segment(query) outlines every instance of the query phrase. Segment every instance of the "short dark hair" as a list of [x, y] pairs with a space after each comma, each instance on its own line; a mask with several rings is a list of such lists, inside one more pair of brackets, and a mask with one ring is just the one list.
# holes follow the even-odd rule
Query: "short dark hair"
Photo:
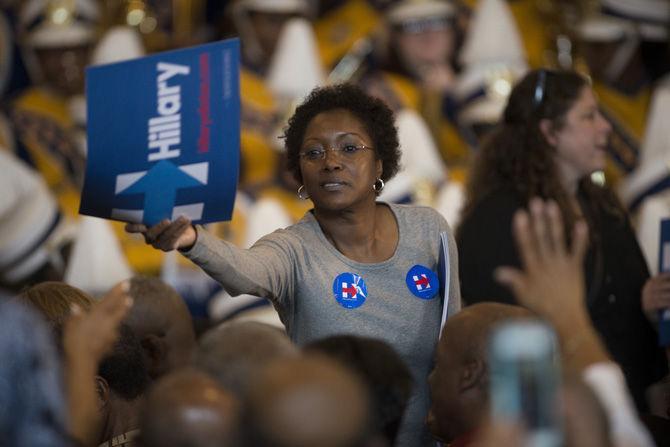
[[140, 342], [130, 327], [122, 323], [119, 328], [119, 338], [108, 355], [103, 358], [99, 366], [98, 374], [107, 381], [110, 389], [125, 400], [132, 400], [145, 393], [150, 383], [149, 377]]
[[402, 418], [414, 384], [411, 372], [394, 348], [382, 340], [354, 335], [336, 335], [314, 341], [305, 346], [306, 351], [319, 352], [339, 361], [345, 366], [357, 373], [369, 389], [373, 407], [375, 428], [386, 436], [390, 443], [394, 444]]
[[350, 84], [337, 84], [337, 85], [322, 87], [314, 89], [297, 109], [289, 121], [284, 133], [287, 162], [287, 168], [298, 182], [302, 182], [299, 164], [299, 154], [306, 129], [312, 119], [320, 113], [336, 109], [344, 109], [351, 113], [362, 122], [371, 138], [374, 146], [376, 157], [381, 160], [383, 171], [380, 179], [386, 181], [393, 177], [399, 169], [400, 154], [398, 136], [393, 111], [381, 100], [370, 96], [357, 86]]

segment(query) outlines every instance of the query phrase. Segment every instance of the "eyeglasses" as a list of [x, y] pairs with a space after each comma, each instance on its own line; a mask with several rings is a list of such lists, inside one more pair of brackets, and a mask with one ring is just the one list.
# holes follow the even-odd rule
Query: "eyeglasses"
[[308, 161], [317, 161], [325, 159], [327, 150], [333, 151], [347, 159], [353, 160], [357, 158], [362, 154], [364, 150], [374, 150], [374, 148], [362, 144], [340, 143], [338, 145], [329, 147], [317, 147], [309, 148], [299, 153], [300, 157]]
[[406, 21], [396, 25], [396, 29], [403, 33], [412, 34], [425, 33], [429, 32], [445, 30], [449, 28], [451, 24], [447, 18], [439, 17], [428, 17], [430, 18], [425, 18]]

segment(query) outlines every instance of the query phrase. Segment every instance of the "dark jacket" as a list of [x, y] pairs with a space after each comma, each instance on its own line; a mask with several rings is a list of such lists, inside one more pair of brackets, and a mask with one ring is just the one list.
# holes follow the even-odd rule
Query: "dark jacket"
[[[644, 390], [667, 373], [667, 364], [664, 353], [658, 346], [656, 333], [644, 314], [641, 305], [641, 290], [649, 275], [648, 268], [627, 217], [606, 204], [613, 202], [607, 200], [607, 191], [603, 190], [603, 201], [591, 201], [580, 194], [582, 208], [591, 228], [589, 249], [584, 263], [588, 308], [592, 321], [613, 358], [621, 366], [638, 409], [646, 410]], [[472, 304], [483, 301], [493, 301], [517, 304], [510, 291], [496, 282], [493, 277], [495, 267], [506, 265], [520, 267], [520, 261], [511, 232], [512, 219], [516, 210], [526, 206], [524, 202], [511, 188], [490, 193], [465, 217], [457, 231], [461, 291], [464, 304]]]

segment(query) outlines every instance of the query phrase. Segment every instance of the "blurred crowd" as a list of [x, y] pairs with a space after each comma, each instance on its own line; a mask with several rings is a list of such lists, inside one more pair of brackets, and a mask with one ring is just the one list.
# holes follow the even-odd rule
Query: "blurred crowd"
[[[0, 0], [0, 355], [7, 360], [0, 363], [0, 445], [27, 446], [392, 446], [413, 384], [411, 374], [393, 349], [381, 341], [343, 334], [298, 347], [287, 336], [277, 314], [268, 300], [248, 294], [231, 298], [218, 283], [177, 254], [151, 249], [140, 236], [126, 233], [121, 224], [77, 214], [86, 165], [85, 68], [232, 37], [240, 37], [241, 159], [240, 176], [232, 221], [207, 226], [219, 237], [246, 249], [263, 235], [297, 222], [313, 205], [296, 193], [300, 185], [286, 169], [282, 131], [298, 103], [315, 87], [350, 82], [385, 102], [395, 114], [403, 169], [384, 186], [379, 201], [432, 206], [457, 230], [460, 226], [474, 159], [500, 121], [513, 86], [534, 68], [572, 70], [587, 76], [611, 131], [606, 145], [607, 167], [591, 175], [593, 183], [610, 187], [628, 213], [650, 275], [660, 274], [659, 220], [670, 216], [670, 3], [666, 0], [31, 0]], [[632, 396], [622, 375], [580, 304], [585, 291], [565, 289], [553, 298], [570, 310], [544, 307], [527, 288], [549, 275], [558, 283], [584, 281], [565, 265], [582, 267], [580, 254], [541, 251], [543, 261], [535, 271], [526, 264], [526, 288], [512, 288], [516, 300], [555, 328], [564, 370], [563, 398], [564, 445], [670, 445], [670, 382], [661, 377], [643, 393]], [[489, 371], [485, 349], [494, 327], [502, 322], [531, 317], [530, 311], [512, 304], [472, 303], [447, 322], [440, 340], [430, 381], [432, 404], [428, 424], [436, 441], [451, 445], [522, 445], [525, 427], [489, 421]], [[657, 310], [670, 307], [670, 280], [666, 278], [639, 304], [655, 325]]]

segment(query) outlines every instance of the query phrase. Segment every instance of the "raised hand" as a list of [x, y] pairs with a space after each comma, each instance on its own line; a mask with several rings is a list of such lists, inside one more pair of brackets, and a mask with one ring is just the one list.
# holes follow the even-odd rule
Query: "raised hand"
[[130, 284], [125, 281], [113, 289], [87, 313], [83, 313], [81, 309], [75, 307], [70, 318], [65, 322], [63, 337], [66, 370], [65, 374], [68, 396], [70, 434], [83, 445], [95, 445], [101, 422], [95, 383], [95, 378], [100, 360], [110, 351], [118, 336], [119, 325], [132, 304], [132, 300], [128, 294]]
[[65, 323], [63, 342], [66, 353], [73, 358], [80, 360], [85, 359], [96, 365], [109, 350], [118, 338], [118, 326], [132, 304], [132, 299], [128, 294], [129, 286], [128, 282], [124, 281], [109, 292], [85, 314], [77, 307], [73, 308], [72, 316]]
[[147, 244], [151, 245], [155, 248], [166, 252], [176, 249], [187, 250], [195, 244], [197, 237], [197, 233], [190, 220], [183, 216], [181, 216], [173, 221], [166, 219], [153, 226], [149, 227], [143, 224], [137, 224], [129, 223], [125, 225], [125, 230], [130, 233], [139, 233], [143, 235]]
[[524, 270], [508, 267], [500, 267], [495, 273], [497, 280], [511, 288], [519, 303], [527, 307], [552, 324], [559, 338], [564, 366], [567, 370], [578, 372], [584, 371], [591, 364], [608, 361], [609, 357], [593, 327], [585, 305], [585, 291], [583, 271], [583, 260], [587, 246], [587, 225], [583, 222], [578, 222], [573, 229], [572, 242], [569, 250], [566, 244], [562, 219], [557, 204], [552, 201], [544, 202], [538, 198], [530, 201], [530, 214], [525, 211], [518, 211], [514, 217], [513, 232]]
[[583, 269], [583, 260], [587, 245], [587, 225], [583, 222], [578, 222], [573, 229], [572, 245], [569, 249], [566, 244], [563, 224], [559, 208], [555, 202], [549, 201], [545, 203], [539, 199], [532, 199], [530, 203], [530, 214], [524, 210], [517, 211], [513, 223], [513, 232], [522, 264], [523, 270], [510, 267], [501, 267], [496, 270], [495, 275], [497, 280], [511, 289], [519, 302], [544, 317], [553, 319], [561, 314], [574, 315], [585, 313], [584, 299], [585, 295]]

